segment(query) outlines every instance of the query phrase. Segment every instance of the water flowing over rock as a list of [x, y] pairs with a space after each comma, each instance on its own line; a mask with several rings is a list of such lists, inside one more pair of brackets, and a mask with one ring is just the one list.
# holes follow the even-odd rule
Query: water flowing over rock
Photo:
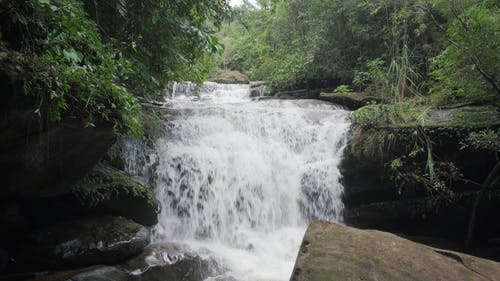
[[[341, 199], [343, 188], [339, 181], [340, 174], [338, 168], [346, 141], [349, 125], [345, 120], [348, 112], [337, 107], [320, 101], [306, 100], [269, 100], [251, 101], [249, 85], [223, 85], [209, 82], [200, 87], [190, 83], [177, 83], [173, 88], [166, 106], [166, 136], [156, 142], [154, 156], [149, 150], [147, 165], [130, 173], [145, 176], [145, 181], [155, 186], [156, 196], [162, 206], [158, 224], [153, 231], [153, 240], [158, 243], [169, 241], [186, 243], [195, 250], [209, 249], [228, 270], [225, 276], [216, 277], [231, 280], [286, 280], [290, 275], [299, 246], [308, 223], [314, 219], [320, 219], [341, 222], [343, 206]], [[132, 157], [127, 162], [138, 161]]]

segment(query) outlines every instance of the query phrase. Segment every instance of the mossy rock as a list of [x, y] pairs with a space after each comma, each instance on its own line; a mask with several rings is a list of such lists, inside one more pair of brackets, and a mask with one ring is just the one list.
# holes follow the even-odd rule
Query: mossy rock
[[418, 244], [389, 233], [371, 230], [362, 230], [338, 225], [322, 221], [312, 222], [305, 234], [291, 279], [295, 281], [364, 280], [458, 280], [500, 280], [500, 263], [475, 257], [460, 253], [443, 250]]
[[128, 177], [118, 170], [104, 165], [99, 164], [82, 180], [73, 188], [73, 193], [84, 206], [102, 210], [111, 214], [124, 216], [144, 225], [150, 226], [156, 224], [159, 207], [155, 199], [151, 189]]
[[318, 99], [337, 104], [347, 107], [351, 110], [355, 110], [360, 108], [366, 105], [376, 103], [380, 103], [381, 101], [380, 99], [369, 95], [365, 93], [353, 92], [347, 93], [320, 93]]

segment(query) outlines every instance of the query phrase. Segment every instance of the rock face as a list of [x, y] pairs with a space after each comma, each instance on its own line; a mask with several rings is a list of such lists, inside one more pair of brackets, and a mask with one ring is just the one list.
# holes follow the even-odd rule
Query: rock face
[[77, 180], [84, 176], [105, 153], [115, 141], [112, 123], [102, 122], [91, 128], [85, 128], [85, 124], [78, 120], [67, 119], [60, 123], [45, 123], [37, 118], [34, 112], [32, 102], [25, 93], [16, 93], [14, 88], [6, 90], [4, 100], [0, 110], [0, 130], [2, 134], [0, 141], [0, 168], [4, 176], [2, 180], [4, 186], [0, 191], [0, 195], [9, 196], [53, 196], [70, 192], [68, 187]]
[[[415, 149], [416, 139], [422, 136], [422, 132], [413, 126], [371, 127], [354, 127], [340, 167], [343, 176], [342, 181], [345, 188], [344, 201], [346, 207], [345, 222], [350, 225], [362, 228], [373, 228], [381, 230], [400, 233], [410, 236], [435, 236], [463, 244], [467, 230], [469, 216], [479, 187], [471, 182], [483, 182], [497, 160], [494, 152], [467, 148], [462, 149], [461, 140], [465, 139], [472, 132], [480, 131], [486, 128], [482, 125], [478, 127], [468, 126], [428, 126], [420, 128], [432, 144], [432, 156], [441, 169], [450, 163], [460, 171], [461, 177], [470, 181], [452, 180], [449, 197], [430, 196], [425, 186], [412, 180], [412, 173], [402, 175], [391, 168], [393, 159], [406, 161], [410, 170], [418, 177], [426, 173], [427, 153], [420, 153], [420, 156], [413, 158], [409, 156]], [[500, 236], [500, 225], [488, 215], [500, 211], [500, 199], [498, 187], [490, 189], [479, 206], [473, 244], [481, 248], [496, 248], [497, 244], [489, 242]], [[495, 255], [488, 255], [489, 259]]]
[[321, 221], [317, 221], [310, 225], [305, 235], [292, 276], [290, 280], [296, 281], [361, 280], [481, 280], [500, 280], [500, 263], [475, 257], [460, 253], [442, 250], [418, 244], [391, 234], [373, 230], [361, 230]]
[[27, 236], [19, 239], [18, 243], [12, 247], [9, 252], [11, 259], [16, 262], [8, 266], [7, 270], [14, 272], [18, 271], [55, 269], [68, 267], [85, 266], [96, 264], [111, 264], [116, 263], [140, 253], [150, 242], [149, 229], [124, 218], [105, 216], [66, 222], [55, 226], [38, 230]]

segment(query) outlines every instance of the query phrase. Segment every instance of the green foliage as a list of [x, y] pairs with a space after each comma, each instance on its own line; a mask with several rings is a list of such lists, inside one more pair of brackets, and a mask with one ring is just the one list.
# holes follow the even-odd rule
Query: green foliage
[[369, 105], [361, 108], [354, 112], [349, 116], [349, 120], [356, 126], [366, 127], [369, 126], [391, 126], [403, 124], [407, 125], [416, 124], [419, 120], [419, 110], [414, 107], [411, 103], [406, 102], [404, 103], [399, 103], [391, 105], [379, 104], [381, 105]]
[[489, 129], [476, 132], [471, 132], [469, 136], [464, 140], [462, 141], [462, 145], [461, 149], [470, 148], [478, 150], [488, 150], [496, 152], [496, 153], [500, 153], [500, 129], [494, 130]]
[[92, 0], [85, 0], [85, 6], [89, 14], [95, 21], [108, 42], [123, 52], [124, 56], [130, 61], [133, 72], [129, 74], [125, 82], [128, 88], [137, 95], [157, 97], [169, 82], [187, 80], [199, 82], [206, 78], [207, 73], [211, 66], [210, 55], [222, 52], [223, 47], [215, 33], [215, 28], [221, 25], [229, 11], [229, 7], [226, 0], [127, 0], [96, 1]]
[[128, 133], [135, 136], [143, 134], [143, 122], [149, 123], [153, 117], [141, 112], [141, 108], [134, 95], [155, 96], [170, 82], [177, 80], [202, 81], [211, 65], [210, 55], [221, 52], [223, 48], [215, 34], [214, 27], [220, 26], [229, 10], [226, 0], [208, 1], [181, 0], [175, 1], [142, 1], [134, 0], [97, 1], [59, 0], [37, 0], [7, 1], [1, 0], [0, 5], [2, 15], [0, 22], [0, 72], [16, 87], [20, 86], [33, 101], [33, 112], [39, 116], [42, 125], [67, 119], [82, 120], [86, 127], [92, 127], [103, 122], [111, 122], [117, 134]]
[[77, 2], [69, 0], [45, 1], [32, 1], [1, 2], [1, 10], [6, 11], [2, 18], [2, 50], [6, 55], [0, 62], [1, 71], [15, 82], [22, 83], [25, 93], [36, 100], [34, 112], [48, 121], [58, 122], [65, 116], [72, 116], [81, 119], [87, 127], [92, 127], [103, 120], [113, 122], [116, 132], [120, 133], [128, 129], [137, 134], [141, 133], [140, 107], [131, 93], [118, 81], [131, 70], [119, 51], [105, 47], [94, 23], [87, 18], [81, 6]]
[[352, 92], [352, 89], [347, 85], [340, 85], [333, 91], [336, 93], [343, 94], [347, 94]]
[[444, 31], [448, 45], [439, 55], [432, 60], [433, 66], [432, 76], [436, 81], [432, 88], [433, 100], [438, 104], [456, 103], [465, 101], [480, 102], [491, 102], [500, 97], [500, 47], [500, 6], [497, 1], [462, 1], [457, 5], [457, 1], [445, 0], [434, 1], [436, 6], [447, 20], [447, 26], [440, 26]]

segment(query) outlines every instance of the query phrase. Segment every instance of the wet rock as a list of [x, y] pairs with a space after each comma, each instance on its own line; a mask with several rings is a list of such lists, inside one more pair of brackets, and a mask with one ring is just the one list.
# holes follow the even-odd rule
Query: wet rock
[[141, 255], [120, 266], [137, 278], [133, 280], [153, 281], [174, 280], [197, 281], [205, 280], [206, 278], [218, 275], [221, 270], [215, 261], [211, 259], [205, 259], [196, 254], [185, 247], [174, 244], [155, 244], [147, 247]]
[[[158, 281], [172, 280], [193, 281], [201, 281], [211, 277], [219, 276], [221, 270], [215, 261], [211, 259], [205, 259], [194, 253], [184, 246], [173, 244], [154, 244], [149, 246], [139, 255], [119, 265], [113, 266], [94, 266], [71, 273], [65, 272], [52, 273], [43, 278], [36, 279], [35, 281], [43, 281], [47, 280], [56, 281]], [[230, 279], [219, 279], [222, 280], [232, 280]]]
[[12, 272], [20, 272], [64, 268], [97, 264], [112, 264], [122, 261], [139, 253], [149, 244], [150, 238], [149, 229], [134, 222], [120, 217], [106, 216], [70, 221], [39, 230], [19, 240], [18, 244], [12, 247], [9, 252], [15, 263], [9, 264], [8, 270]]
[[73, 276], [68, 279], [60, 279], [58, 280], [75, 281], [120, 281], [131, 280], [131, 279], [128, 273], [115, 267], [109, 266], [97, 266], [86, 269], [82, 272], [77, 274]]
[[290, 280], [299, 281], [358, 280], [496, 280], [500, 280], [500, 263], [471, 256], [464, 254], [425, 246], [388, 233], [371, 230], [361, 230], [321, 221], [311, 223], [306, 233]]

